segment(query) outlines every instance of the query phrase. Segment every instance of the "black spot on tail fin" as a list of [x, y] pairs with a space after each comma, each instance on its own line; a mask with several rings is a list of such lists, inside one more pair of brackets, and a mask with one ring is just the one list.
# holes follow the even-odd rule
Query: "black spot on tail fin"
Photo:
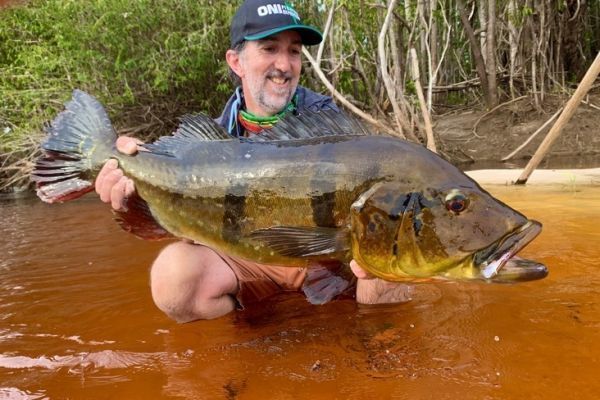
[[278, 140], [301, 139], [326, 136], [349, 135], [372, 135], [373, 133], [368, 129], [357, 119], [345, 113], [329, 109], [327, 110], [317, 111], [303, 110], [298, 116], [290, 113], [271, 128], [265, 130], [251, 140]]
[[147, 203], [137, 194], [133, 194], [126, 199], [125, 206], [125, 210], [121, 211], [113, 211], [116, 220], [123, 230], [133, 234], [139, 238], [147, 240], [159, 240], [171, 237], [173, 236], [159, 224], [154, 217]]
[[38, 196], [44, 201], [49, 203], [66, 201], [79, 197], [93, 189], [93, 179], [100, 168], [111, 155], [113, 146], [116, 136], [106, 112], [100, 103], [94, 98], [86, 93], [76, 89], [72, 95], [72, 100], [65, 105], [65, 110], [54, 119], [46, 130], [48, 135], [41, 145], [43, 154], [36, 162], [30, 178], [36, 183]]

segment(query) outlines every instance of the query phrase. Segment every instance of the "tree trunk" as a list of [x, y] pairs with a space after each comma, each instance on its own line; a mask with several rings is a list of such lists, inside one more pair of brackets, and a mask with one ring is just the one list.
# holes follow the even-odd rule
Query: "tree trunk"
[[496, 0], [488, 0], [488, 18], [486, 26], [486, 50], [487, 54], [486, 61], [486, 66], [489, 101], [488, 107], [495, 107], [498, 103], [498, 97], [496, 73], [496, 43], [495, 38], [496, 12], [495, 8], [496, 4]]
[[487, 5], [488, 0], [477, 0], [477, 11], [480, 24], [480, 29], [479, 38], [480, 46], [483, 58], [485, 63], [487, 63], [487, 56], [488, 54], [486, 48], [487, 44], [486, 40], [487, 20], [487, 14], [486, 14], [488, 6]]
[[485, 62], [481, 50], [479, 43], [472, 26], [468, 18], [467, 12], [464, 6], [463, 0], [457, 0], [457, 5], [461, 20], [463, 24], [463, 28], [468, 38], [470, 46], [473, 56], [477, 72], [481, 82], [481, 86], [488, 108], [493, 108], [493, 102], [490, 96]]
[[511, 95], [511, 99], [515, 97], [514, 81], [514, 77], [517, 67], [516, 63], [518, 50], [518, 46], [519, 36], [518, 31], [514, 23], [514, 19], [516, 18], [516, 0], [510, 0], [507, 7], [507, 16], [509, 36], [509, 86]]
[[[568, 78], [579, 80], [586, 71], [586, 64], [581, 47], [584, 40], [583, 35], [585, 26], [582, 22], [587, 11], [587, 0], [566, 0], [566, 4], [563, 34], [563, 63], [564, 69], [573, 75]], [[596, 35], [600, 35], [597, 31]]]

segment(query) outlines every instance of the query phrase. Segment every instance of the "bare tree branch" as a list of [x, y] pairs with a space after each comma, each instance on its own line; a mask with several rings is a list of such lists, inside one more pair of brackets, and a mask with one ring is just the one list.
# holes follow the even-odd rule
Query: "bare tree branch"
[[560, 114], [564, 107], [560, 107], [549, 119], [532, 134], [530, 136], [527, 140], [508, 155], [501, 159], [501, 161], [506, 161], [510, 159], [516, 155], [520, 151], [524, 148], [545, 128]]
[[[326, 38], [328, 36], [331, 26], [332, 26], [333, 16], [336, 9], [336, 0], [332, 0], [331, 8], [330, 9], [326, 23], [323, 33], [323, 38]], [[322, 56], [326, 41], [323, 39], [319, 45], [316, 58], [316, 62], [320, 67]]]
[[303, 47], [303, 53], [310, 63], [315, 72], [322, 82], [337, 100], [354, 113], [365, 120], [388, 134], [404, 138], [401, 132], [394, 131], [371, 116], [356, 107], [339, 92], [335, 88], [327, 78], [319, 66], [317, 65], [315, 60], [305, 47]]
[[437, 152], [436, 147], [435, 140], [433, 134], [431, 119], [429, 113], [420, 82], [419, 69], [416, 51], [413, 47], [410, 51], [411, 56], [412, 66], [412, 70], [413, 78], [415, 85], [425, 126], [426, 133], [427, 139], [427, 148], [433, 152]]

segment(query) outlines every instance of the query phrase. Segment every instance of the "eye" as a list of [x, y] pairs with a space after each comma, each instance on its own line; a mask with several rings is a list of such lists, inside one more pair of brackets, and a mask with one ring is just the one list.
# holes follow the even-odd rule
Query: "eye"
[[262, 50], [266, 53], [267, 53], [271, 54], [276, 52], [277, 50], [275, 46], [271, 45], [266, 45], [262, 47]]
[[448, 210], [456, 214], [460, 213], [467, 209], [469, 205], [469, 200], [467, 196], [457, 190], [453, 190], [446, 196], [445, 201], [445, 205]]

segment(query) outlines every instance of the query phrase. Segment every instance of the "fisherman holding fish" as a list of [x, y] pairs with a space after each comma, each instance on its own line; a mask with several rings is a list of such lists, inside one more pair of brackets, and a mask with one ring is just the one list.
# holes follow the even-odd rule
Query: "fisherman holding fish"
[[[230, 30], [230, 47], [225, 58], [234, 79], [239, 85], [227, 103], [222, 114], [216, 121], [233, 137], [242, 137], [260, 133], [263, 129], [273, 127], [285, 114], [304, 111], [339, 110], [330, 97], [318, 94], [298, 85], [301, 69], [302, 45], [316, 45], [322, 41], [322, 35], [316, 28], [303, 24], [298, 14], [287, 1], [265, 0], [246, 0], [239, 8], [233, 18]], [[179, 241], [164, 248], [151, 267], [151, 291], [156, 305], [170, 317], [180, 322], [220, 317], [247, 303], [260, 300], [284, 290], [300, 290], [307, 276], [307, 269], [272, 266], [244, 260], [214, 250], [201, 244]], [[136, 196], [133, 180], [125, 177], [116, 160], [112, 159], [105, 164], [96, 180], [95, 189], [103, 201], [111, 204], [114, 209], [123, 212], [126, 199]], [[353, 261], [349, 264], [357, 279], [356, 301], [367, 304], [397, 302], [406, 300], [407, 286], [373, 278]], [[137, 153], [139, 142], [134, 138], [120, 137], [117, 141], [117, 147], [123, 154]], [[244, 205], [228, 204], [233, 207]]]
[[202, 114], [183, 116], [176, 132], [148, 144], [118, 137], [103, 106], [95, 97], [75, 89], [69, 102], [47, 128], [48, 133], [31, 174], [39, 198], [48, 203], [71, 201], [95, 189], [103, 201], [112, 203], [120, 227], [144, 239], [181, 238], [179, 242], [166, 246], [151, 268], [151, 288], [154, 301], [167, 315], [180, 322], [219, 317], [251, 301], [260, 300], [283, 290], [302, 290], [310, 303], [321, 304], [355, 289], [351, 282], [357, 278], [356, 298], [359, 303], [386, 303], [406, 300], [408, 286], [397, 283], [435, 279], [500, 283], [536, 280], [547, 276], [547, 267], [535, 261], [515, 256], [541, 232], [541, 225], [496, 199], [458, 168], [418, 143], [374, 133], [353, 118], [339, 111], [330, 99], [298, 86], [302, 46], [319, 43], [323, 38], [316, 29], [301, 23], [296, 12], [284, 2], [247, 0], [235, 14], [231, 29], [231, 49], [226, 52], [226, 61], [241, 83], [217, 121]]

